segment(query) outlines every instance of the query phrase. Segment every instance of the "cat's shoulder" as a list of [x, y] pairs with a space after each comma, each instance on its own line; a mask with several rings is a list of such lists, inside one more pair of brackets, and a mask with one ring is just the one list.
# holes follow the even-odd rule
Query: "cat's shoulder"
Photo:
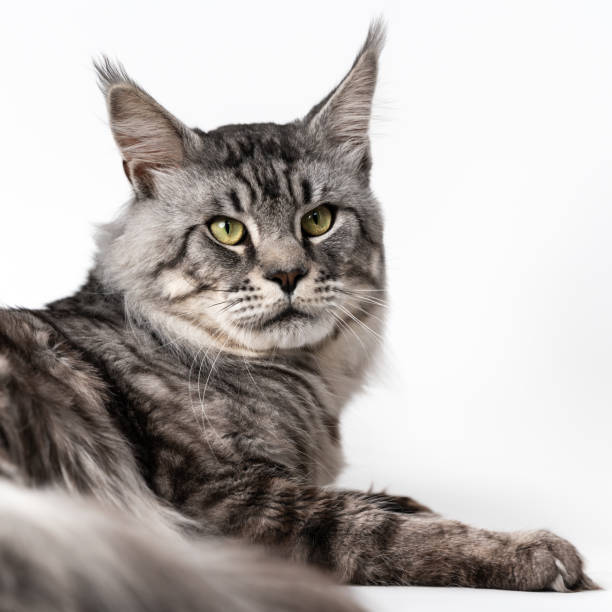
[[0, 399], [4, 399], [6, 408], [7, 396], [11, 395], [11, 404], [20, 403], [52, 404], [59, 405], [76, 401], [91, 403], [100, 403], [105, 395], [105, 385], [98, 372], [78, 347], [74, 345], [55, 323], [52, 316], [46, 310], [10, 309], [0, 309]]
[[0, 352], [6, 353], [10, 350], [20, 353], [33, 350], [33, 354], [50, 349], [59, 339], [57, 330], [44, 318], [35, 314], [37, 311], [19, 308], [5, 308], [0, 310]]

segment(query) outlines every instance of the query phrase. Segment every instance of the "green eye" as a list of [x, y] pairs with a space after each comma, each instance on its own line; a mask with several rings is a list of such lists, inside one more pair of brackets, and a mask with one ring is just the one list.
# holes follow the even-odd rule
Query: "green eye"
[[235, 245], [241, 241], [245, 234], [245, 227], [240, 221], [226, 217], [216, 217], [210, 222], [209, 227], [211, 232], [216, 239], [223, 244], [228, 245]]
[[327, 232], [331, 227], [333, 218], [332, 213], [329, 207], [325, 205], [321, 205], [305, 214], [301, 220], [301, 226], [303, 231], [310, 236], [319, 236]]

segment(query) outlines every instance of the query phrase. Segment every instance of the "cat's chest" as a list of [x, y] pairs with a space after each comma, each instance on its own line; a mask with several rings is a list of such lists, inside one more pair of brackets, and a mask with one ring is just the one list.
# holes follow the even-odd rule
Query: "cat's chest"
[[284, 363], [251, 361], [219, 356], [214, 361], [196, 358], [184, 367], [158, 358], [154, 367], [147, 367], [132, 354], [125, 364], [115, 364], [121, 371], [122, 386], [128, 390], [132, 410], [141, 416], [141, 444], [147, 444], [147, 461], [155, 463], [157, 477], [169, 482], [190, 463], [190, 470], [198, 463], [204, 473], [213, 473], [218, 465], [236, 464], [252, 461], [272, 462], [313, 483], [321, 484], [333, 481], [342, 465], [339, 432], [339, 406], [325, 382], [315, 370]]

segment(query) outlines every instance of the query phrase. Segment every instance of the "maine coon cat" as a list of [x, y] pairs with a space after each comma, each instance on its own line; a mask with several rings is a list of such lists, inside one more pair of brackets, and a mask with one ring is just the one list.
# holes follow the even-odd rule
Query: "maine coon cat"
[[288, 124], [229, 125], [207, 132], [183, 125], [110, 61], [97, 66], [112, 128], [134, 196], [118, 217], [100, 231], [95, 265], [81, 290], [40, 310], [0, 310], [0, 610], [351, 610], [357, 607], [315, 572], [274, 559], [277, 555], [324, 569], [338, 581], [359, 584], [441, 585], [528, 590], [576, 590], [594, 588], [573, 545], [547, 531], [504, 533], [486, 531], [445, 519], [406, 496], [328, 488], [342, 465], [338, 420], [343, 406], [359, 388], [374, 356], [384, 310], [385, 280], [382, 215], [369, 183], [371, 162], [368, 132], [383, 30], [375, 23], [349, 72], [337, 87], [302, 118]]

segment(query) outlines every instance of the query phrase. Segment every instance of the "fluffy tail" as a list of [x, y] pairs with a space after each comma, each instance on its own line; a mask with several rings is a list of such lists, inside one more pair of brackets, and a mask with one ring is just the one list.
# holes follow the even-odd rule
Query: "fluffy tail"
[[354, 612], [361, 609], [347, 598], [345, 593], [316, 572], [273, 559], [261, 552], [214, 540], [187, 542], [167, 531], [154, 533], [131, 517], [58, 492], [33, 490], [0, 480], [0, 609], [15, 612], [169, 612], [293, 611]]

